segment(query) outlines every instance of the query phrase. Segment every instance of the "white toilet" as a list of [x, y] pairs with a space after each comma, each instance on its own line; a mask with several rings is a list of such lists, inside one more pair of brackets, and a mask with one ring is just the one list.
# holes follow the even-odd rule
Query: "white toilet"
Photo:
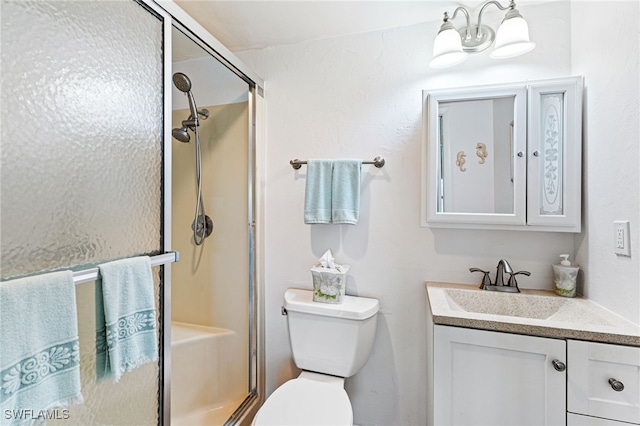
[[252, 425], [258, 426], [273, 425], [283, 426], [288, 425], [353, 425], [352, 407], [344, 387], [344, 379], [354, 375], [364, 366], [371, 352], [375, 337], [379, 304], [377, 299], [350, 296], [345, 296], [343, 304], [332, 304], [313, 302], [312, 298], [313, 294], [311, 290], [289, 289], [285, 292], [284, 305], [287, 313], [290, 341], [295, 364], [303, 370], [299, 376], [281, 385], [266, 401], [255, 416]]

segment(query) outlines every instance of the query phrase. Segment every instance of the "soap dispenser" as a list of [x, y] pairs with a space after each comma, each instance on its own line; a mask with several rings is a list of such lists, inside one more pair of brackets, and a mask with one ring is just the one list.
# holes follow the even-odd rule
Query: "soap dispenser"
[[579, 269], [579, 266], [572, 266], [570, 261], [568, 260], [569, 256], [567, 253], [559, 255], [562, 259], [559, 265], [553, 264], [555, 290], [558, 295], [566, 297], [574, 297], [576, 293], [576, 281]]

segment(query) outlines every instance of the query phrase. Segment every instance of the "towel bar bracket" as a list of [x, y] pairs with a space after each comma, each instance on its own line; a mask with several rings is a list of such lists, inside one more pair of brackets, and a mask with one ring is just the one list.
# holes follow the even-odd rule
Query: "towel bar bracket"
[[[89, 269], [73, 272], [73, 280], [76, 285], [89, 282], [95, 281], [98, 277], [99, 271], [97, 267]], [[179, 252], [168, 252], [163, 254], [152, 256], [150, 258], [150, 262], [152, 267], [166, 264], [179, 261]]]
[[[362, 164], [372, 164], [377, 168], [382, 168], [385, 164], [385, 158], [380, 156], [376, 156], [373, 161], [363, 161]], [[291, 165], [293, 169], [297, 170], [301, 168], [303, 164], [307, 164], [307, 161], [304, 160], [294, 159], [290, 161], [290, 165]]]

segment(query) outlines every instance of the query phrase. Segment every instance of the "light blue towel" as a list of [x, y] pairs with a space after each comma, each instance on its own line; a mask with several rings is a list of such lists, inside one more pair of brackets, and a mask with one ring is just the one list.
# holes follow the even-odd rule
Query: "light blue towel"
[[304, 224], [327, 224], [332, 222], [332, 178], [333, 160], [315, 159], [317, 160], [310, 159], [307, 163], [307, 176], [305, 194], [304, 219]]
[[335, 160], [333, 165], [332, 186], [332, 223], [339, 224], [357, 224], [359, 217], [361, 169], [362, 160]]
[[149, 256], [139, 257], [119, 260], [99, 265], [100, 276], [96, 283], [95, 297], [96, 301], [96, 369], [98, 380], [110, 379], [117, 383], [122, 375], [144, 364], [158, 359], [156, 328], [156, 314], [154, 288]]
[[52, 411], [82, 402], [80, 375], [76, 296], [72, 273], [68, 270], [0, 283], [0, 419], [0, 423], [11, 425], [30, 424], [47, 416]]

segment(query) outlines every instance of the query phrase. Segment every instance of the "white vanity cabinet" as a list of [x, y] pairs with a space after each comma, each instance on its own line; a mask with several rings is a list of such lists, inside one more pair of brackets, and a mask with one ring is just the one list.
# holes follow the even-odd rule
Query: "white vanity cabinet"
[[627, 423], [640, 424], [640, 348], [589, 342], [568, 340], [568, 369], [567, 398], [569, 414], [567, 420], [568, 426], [580, 426], [594, 424], [602, 425], [607, 424], [613, 425], [618, 424], [622, 425]]
[[433, 424], [439, 425], [566, 425], [566, 341], [564, 340], [446, 326], [434, 325], [434, 355]]
[[433, 325], [433, 425], [512, 425], [621, 426], [640, 423], [640, 347], [634, 347], [583, 341], [549, 338], [440, 325]]

